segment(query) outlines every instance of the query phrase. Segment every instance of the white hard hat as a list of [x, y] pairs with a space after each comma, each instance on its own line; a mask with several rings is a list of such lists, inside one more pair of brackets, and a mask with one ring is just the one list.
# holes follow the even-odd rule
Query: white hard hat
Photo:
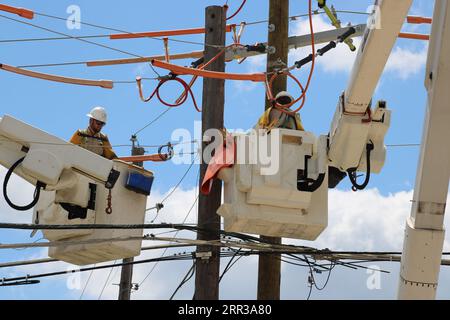
[[292, 103], [295, 100], [291, 94], [290, 94], [286, 91], [282, 91], [280, 92], [276, 95], [275, 100], [279, 100], [277, 99], [284, 97], [288, 97], [291, 101]]
[[106, 110], [102, 107], [95, 107], [86, 115], [91, 118], [102, 122], [105, 123], [107, 122], [107, 115]]

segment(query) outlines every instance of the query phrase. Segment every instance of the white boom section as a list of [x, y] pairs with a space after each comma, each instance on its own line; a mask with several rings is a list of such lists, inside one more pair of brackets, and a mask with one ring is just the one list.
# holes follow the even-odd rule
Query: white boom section
[[9, 169], [18, 159], [25, 157], [22, 165], [14, 172], [18, 175], [33, 184], [38, 180], [50, 186], [56, 186], [60, 180], [61, 175], [65, 169], [73, 170], [95, 180], [106, 183], [113, 168], [113, 161], [104, 158], [58, 138], [45, 132], [7, 115], [0, 119], [0, 164]]
[[[384, 103], [378, 104], [379, 108], [374, 112], [379, 118], [370, 119], [371, 113], [368, 113], [371, 103], [372, 97], [410, 8], [413, 0], [376, 0], [373, 18], [374, 24], [368, 25], [364, 34], [347, 88], [339, 100], [336, 112], [331, 125], [329, 147], [329, 154], [330, 166], [337, 168], [342, 171], [356, 168], [360, 171], [365, 171], [365, 167], [362, 163], [367, 144], [373, 143], [376, 155], [383, 165], [386, 152], [384, 144], [376, 145], [371, 136], [375, 131], [379, 131], [376, 136], [384, 135], [386, 130], [373, 129], [379, 124], [383, 124], [388, 127], [390, 115]], [[381, 170], [380, 166], [377, 171]]]
[[369, 105], [380, 78], [406, 18], [413, 0], [381, 0], [376, 2], [375, 7], [375, 12], [373, 16], [373, 24], [367, 26], [353, 69], [347, 89], [345, 92], [345, 108], [348, 113], [365, 113]]
[[398, 299], [435, 299], [438, 282], [445, 231], [443, 226], [450, 175], [450, 145], [448, 141], [450, 137], [450, 92], [449, 88], [450, 78], [450, 3], [446, 0], [436, 0], [429, 50], [425, 85], [428, 92], [428, 101], [422, 145], [411, 214], [407, 221], [401, 266]]

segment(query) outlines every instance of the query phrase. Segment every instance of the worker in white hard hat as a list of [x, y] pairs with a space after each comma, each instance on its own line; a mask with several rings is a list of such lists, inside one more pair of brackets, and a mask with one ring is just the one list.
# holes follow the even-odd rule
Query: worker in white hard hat
[[[283, 128], [295, 130], [299, 130], [304, 131], [299, 114], [297, 112], [294, 116], [282, 111], [274, 106], [272, 106], [266, 110], [259, 120], [257, 126], [257, 128], [270, 130], [274, 128]], [[280, 105], [286, 105], [286, 111], [292, 112], [288, 107], [295, 99], [287, 92], [283, 91], [277, 94], [274, 101]]]
[[89, 118], [89, 125], [87, 129], [83, 129], [77, 130], [71, 138], [70, 142], [97, 154], [104, 157], [108, 159], [114, 159], [118, 157], [114, 152], [108, 138], [106, 134], [101, 133], [102, 128], [106, 125], [107, 121], [107, 115], [106, 110], [102, 107], [94, 107], [87, 115]]

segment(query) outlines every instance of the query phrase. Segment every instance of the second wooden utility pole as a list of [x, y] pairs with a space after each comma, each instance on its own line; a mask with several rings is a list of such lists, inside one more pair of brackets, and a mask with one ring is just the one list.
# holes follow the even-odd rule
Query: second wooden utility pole
[[[267, 72], [273, 72], [277, 68], [282, 68], [288, 64], [288, 41], [289, 19], [289, 0], [270, 0], [269, 17], [269, 23], [268, 46], [275, 49], [275, 53], [268, 54], [267, 61]], [[269, 255], [260, 255], [259, 259], [258, 278], [258, 289], [257, 300], [280, 300], [281, 270], [281, 254], [271, 254]], [[272, 88], [273, 94], [275, 97], [277, 93], [287, 90], [287, 77], [283, 76], [279, 76], [273, 83]], [[275, 244], [281, 244], [282, 238], [267, 237], [261, 236], [261, 240]], [[265, 108], [271, 107], [271, 102], [266, 99]]]
[[[131, 296], [131, 291], [133, 284], [132, 285], [133, 268], [133, 264], [123, 265], [121, 272], [121, 278], [119, 286], [119, 291], [118, 300], [130, 300]], [[137, 147], [135, 146], [137, 140], [136, 136], [132, 136], [131, 140], [132, 142], [132, 156], [144, 155], [145, 151], [143, 147]], [[123, 263], [131, 263], [134, 261], [134, 257], [130, 258], [123, 259]], [[135, 165], [143, 167], [143, 162], [134, 162]]]
[[[195, 291], [194, 300], [219, 300], [220, 247], [200, 246], [197, 249]], [[225, 89], [223, 80], [203, 78], [202, 126], [202, 138], [206, 130], [211, 129], [222, 129], [224, 126], [224, 95]], [[220, 239], [219, 231], [220, 229], [220, 217], [215, 213], [221, 204], [221, 196], [222, 182], [216, 179], [213, 184], [212, 190], [208, 196], [202, 195], [200, 192], [198, 211], [198, 226], [211, 231], [207, 233], [198, 232], [197, 240], [216, 240]], [[225, 29], [226, 25], [226, 12], [224, 8], [220, 6], [211, 6], [206, 8], [205, 29], [206, 27], [204, 61], [208, 62], [218, 54], [225, 45], [226, 35]], [[205, 70], [225, 72], [225, 56], [222, 55], [208, 66]], [[205, 174], [208, 164], [204, 163], [202, 158], [200, 172], [200, 186]], [[204, 141], [202, 145], [202, 151], [208, 145]]]

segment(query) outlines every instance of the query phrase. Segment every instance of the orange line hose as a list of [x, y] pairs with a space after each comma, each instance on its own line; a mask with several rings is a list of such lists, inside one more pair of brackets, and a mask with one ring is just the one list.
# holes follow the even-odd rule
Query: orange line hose
[[27, 9], [14, 7], [6, 5], [0, 4], [0, 11], [3, 11], [15, 14], [25, 18], [30, 19], [30, 20], [34, 18], [34, 12], [30, 10]]
[[96, 86], [109, 89], [113, 89], [113, 81], [107, 80], [92, 80], [66, 77], [36, 72], [3, 64], [0, 64], [0, 69], [22, 75], [30, 77], [37, 78], [50, 81], [65, 83], [80, 85], [89, 86]]
[[[141, 38], [148, 37], [162, 37], [173, 36], [184, 35], [201, 34], [205, 33], [206, 29], [204, 28], [195, 28], [191, 29], [169, 30], [165, 31], [143, 32], [136, 33], [114, 34], [110, 35], [110, 40], [125, 39]], [[226, 32], [231, 32], [234, 25], [226, 25]]]
[[248, 80], [256, 82], [264, 82], [266, 77], [264, 73], [244, 74], [240, 74], [220, 72], [210, 71], [198, 69], [194, 69], [180, 66], [172, 64], [157, 60], [152, 60], [152, 66], [158, 67], [169, 70], [175, 74], [180, 75], [194, 75], [202, 77], [209, 78], [228, 80]]
[[145, 161], [160, 162], [167, 161], [169, 158], [170, 157], [166, 154], [156, 154], [152, 155], [137, 156], [121, 157], [117, 159], [126, 162], [147, 162]]
[[405, 33], [400, 33], [399, 36], [399, 38], [410, 39], [419, 40], [423, 40], [427, 41], [430, 40], [430, 36], [425, 34], [406, 33]]
[[433, 20], [432, 18], [416, 16], [408, 16], [407, 18], [407, 22], [413, 24], [431, 24]]

